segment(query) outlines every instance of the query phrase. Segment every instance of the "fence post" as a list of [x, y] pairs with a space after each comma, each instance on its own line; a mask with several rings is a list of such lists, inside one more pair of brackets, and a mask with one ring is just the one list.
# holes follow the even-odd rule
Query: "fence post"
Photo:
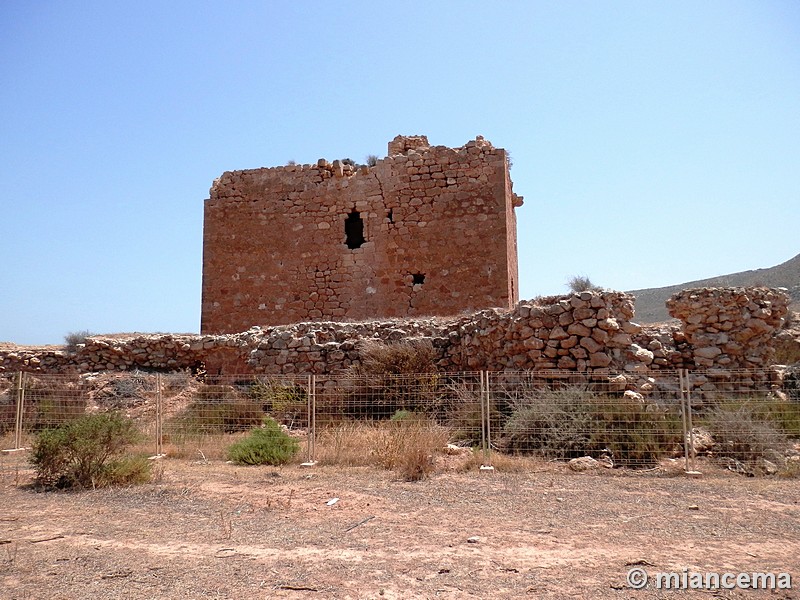
[[307, 455], [306, 462], [300, 464], [304, 467], [311, 467], [316, 463], [315, 456], [316, 410], [316, 378], [315, 374], [309, 374], [307, 378]]
[[481, 391], [480, 397], [481, 409], [481, 428], [482, 434], [481, 436], [484, 461], [480, 468], [481, 471], [493, 471], [494, 467], [491, 464], [491, 427], [490, 422], [491, 418], [490, 399], [490, 380], [488, 371], [480, 371]]
[[163, 453], [163, 417], [162, 378], [160, 373], [156, 373], [156, 433], [156, 456], [161, 456]]
[[688, 420], [689, 444], [690, 468], [687, 473], [696, 474], [695, 465], [695, 458], [696, 454], [695, 450], [694, 441], [692, 406], [691, 389], [691, 382], [689, 378], [689, 372], [687, 368], [685, 371], [686, 389], [687, 417]]
[[686, 384], [684, 380], [684, 369], [678, 369], [679, 384], [680, 390], [680, 400], [682, 423], [682, 442], [684, 449], [684, 470], [689, 471], [689, 453], [687, 424], [688, 422], [686, 408]]
[[22, 429], [24, 417], [24, 372], [20, 371], [17, 376], [16, 402], [15, 431], [14, 448], [18, 449], [22, 448]]
[[695, 468], [695, 457], [694, 438], [692, 416], [691, 383], [688, 369], [679, 369], [678, 373], [680, 382], [683, 435], [685, 466], [685, 474], [693, 476], [701, 475]]

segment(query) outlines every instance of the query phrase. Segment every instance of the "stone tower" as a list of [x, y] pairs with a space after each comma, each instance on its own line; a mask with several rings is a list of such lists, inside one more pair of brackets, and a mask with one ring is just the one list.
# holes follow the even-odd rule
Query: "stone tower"
[[244, 331], [254, 325], [274, 325], [313, 320], [347, 321], [390, 317], [445, 316], [483, 308], [513, 306], [518, 300], [518, 276], [515, 208], [523, 203], [512, 191], [506, 150], [495, 148], [481, 136], [459, 148], [430, 146], [425, 136], [399, 136], [389, 143], [388, 156], [369, 166], [340, 161], [226, 172], [215, 181], [205, 202], [204, 225], [202, 333], [226, 333]]

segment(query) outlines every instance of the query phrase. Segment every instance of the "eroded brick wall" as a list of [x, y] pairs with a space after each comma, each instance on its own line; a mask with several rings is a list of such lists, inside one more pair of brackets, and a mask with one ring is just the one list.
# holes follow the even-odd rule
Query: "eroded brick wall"
[[344, 164], [340, 161], [228, 172], [215, 182], [205, 206], [202, 323], [202, 333], [234, 333], [256, 325], [271, 325], [320, 320], [357, 320], [373, 318], [448, 315], [489, 307], [512, 308], [518, 299], [515, 207], [523, 202], [512, 190], [506, 153], [479, 137], [460, 148], [429, 145], [425, 136], [398, 137], [389, 144], [389, 155], [370, 167]]

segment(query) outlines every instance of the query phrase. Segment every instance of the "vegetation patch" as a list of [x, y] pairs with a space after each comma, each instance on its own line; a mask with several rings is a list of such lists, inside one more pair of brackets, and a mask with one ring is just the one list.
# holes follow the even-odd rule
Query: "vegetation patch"
[[100, 413], [84, 416], [55, 428], [42, 431], [37, 437], [32, 447], [31, 460], [37, 474], [37, 484], [47, 488], [91, 488], [142, 483], [150, 480], [150, 461], [145, 457], [126, 454], [129, 447], [143, 440], [142, 436], [132, 421], [116, 413]]
[[348, 413], [352, 416], [366, 416], [380, 419], [389, 418], [399, 410], [434, 413], [442, 408], [444, 386], [436, 365], [437, 353], [429, 339], [403, 341], [389, 344], [370, 340], [363, 342], [360, 349], [361, 363], [349, 369], [347, 376], [342, 382], [342, 394]]
[[299, 444], [297, 440], [288, 435], [274, 419], [266, 417], [261, 427], [252, 430], [248, 436], [230, 446], [227, 453], [228, 459], [235, 463], [245, 465], [281, 465], [290, 461], [299, 450]]
[[233, 433], [246, 431], [261, 424], [265, 414], [261, 404], [229, 385], [202, 385], [194, 393], [193, 400], [178, 414], [165, 423], [165, 432], [169, 438], [196, 435]]

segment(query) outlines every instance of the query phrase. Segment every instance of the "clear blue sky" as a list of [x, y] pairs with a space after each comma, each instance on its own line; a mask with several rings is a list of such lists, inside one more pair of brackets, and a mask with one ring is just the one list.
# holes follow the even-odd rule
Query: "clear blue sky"
[[518, 213], [521, 296], [563, 293], [570, 275], [585, 274], [604, 287], [626, 289], [659, 286], [781, 263], [800, 252], [800, 3], [796, 1], [531, 2], [35, 2], [6, 0], [0, 6], [0, 171], [3, 232], [0, 236], [0, 340], [22, 343], [61, 343], [65, 332], [86, 329], [96, 332], [147, 331], [195, 332], [199, 330], [203, 201], [214, 178], [228, 170], [348, 157], [385, 156], [387, 142], [398, 134], [426, 134], [433, 144], [459, 146], [480, 134], [512, 154], [515, 191], [526, 198]]

